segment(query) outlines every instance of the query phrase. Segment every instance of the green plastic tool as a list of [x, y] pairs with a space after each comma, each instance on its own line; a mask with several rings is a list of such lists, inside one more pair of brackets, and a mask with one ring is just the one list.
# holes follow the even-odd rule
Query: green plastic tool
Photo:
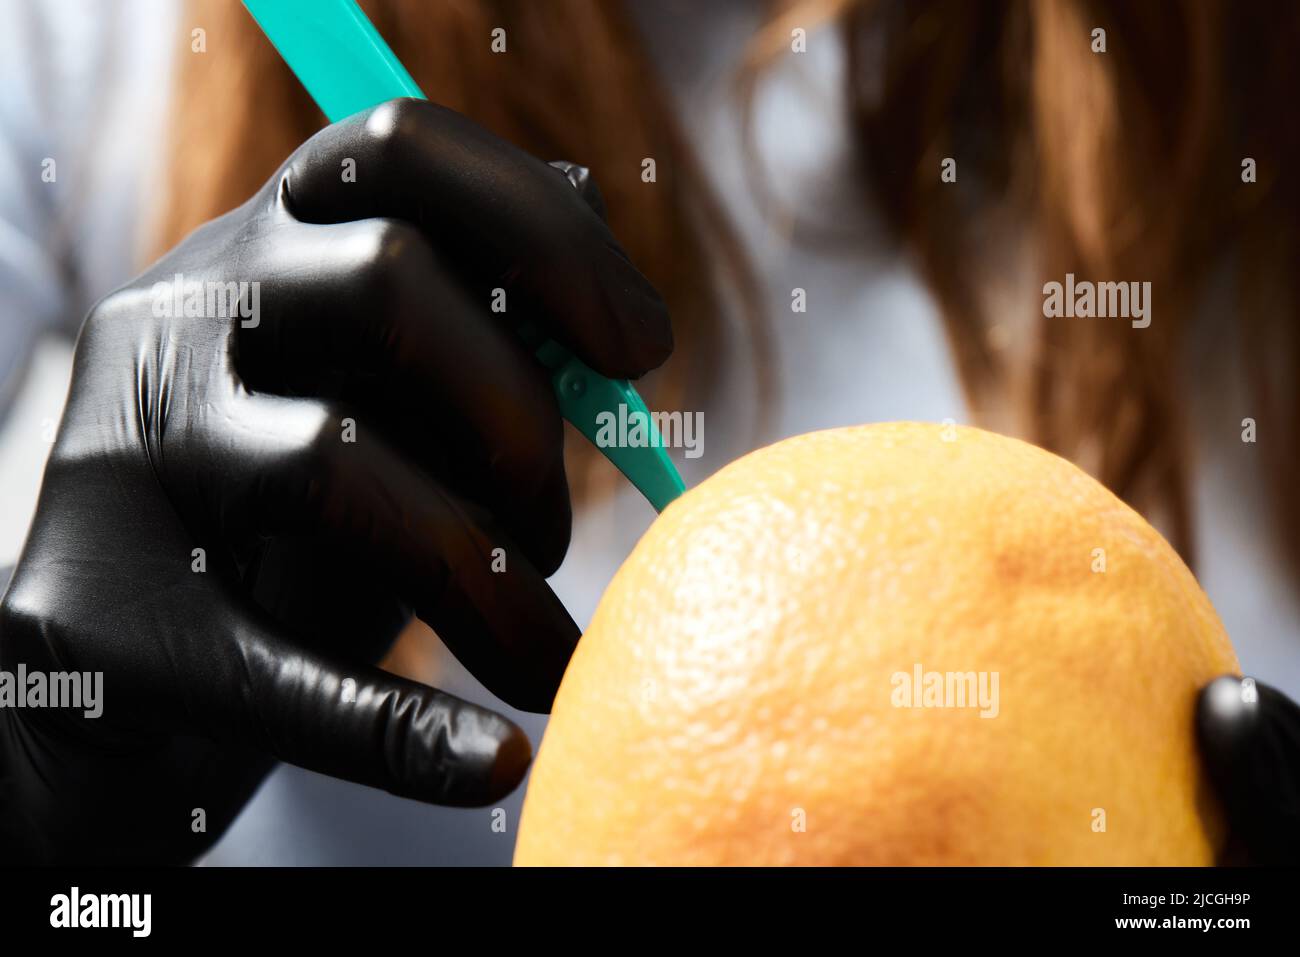
[[[334, 122], [396, 97], [427, 98], [354, 0], [242, 0], [244, 5], [329, 120]], [[684, 483], [664, 448], [661, 436], [642, 398], [627, 380], [612, 380], [593, 371], [559, 344], [547, 340], [536, 347], [535, 354], [550, 372], [562, 415], [585, 436], [635, 485], [658, 512], [685, 490]], [[602, 412], [619, 421], [619, 405], [625, 406], [628, 421], [639, 412], [648, 444], [631, 446], [598, 442]]]

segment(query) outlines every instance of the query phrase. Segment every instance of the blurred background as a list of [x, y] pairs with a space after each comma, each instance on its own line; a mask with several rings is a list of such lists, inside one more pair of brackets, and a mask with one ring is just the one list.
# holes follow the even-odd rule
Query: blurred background
[[[690, 485], [755, 446], [813, 429], [891, 419], [969, 422], [1032, 440], [1076, 461], [1156, 522], [1197, 573], [1233, 637], [1245, 670], [1300, 698], [1300, 509], [1294, 494], [1297, 428], [1295, 267], [1300, 249], [1298, 3], [1246, 2], [761, 0], [373, 0], [362, 4], [428, 95], [545, 159], [568, 159], [592, 167], [616, 234], [673, 308], [677, 353], [643, 388], [651, 407], [704, 412], [703, 456], [678, 461]], [[0, 568], [17, 560], [67, 387], [74, 337], [87, 309], [198, 225], [244, 201], [324, 120], [236, 0], [0, 0]], [[441, 810], [289, 767], [279, 767], [205, 862], [212, 864], [508, 864], [523, 789], [504, 803], [506, 830], [493, 829], [493, 809]], [[584, 443], [569, 442], [577, 522], [568, 559], [551, 583], [581, 625], [654, 514]], [[1043, 286], [1070, 274], [1092, 282], [1151, 282], [1150, 326], [1135, 329], [1127, 320], [1044, 317]], [[511, 711], [480, 687], [417, 622], [388, 657], [387, 667], [505, 711], [539, 743], [546, 719]], [[505, 29], [505, 52], [490, 49], [493, 29]]]

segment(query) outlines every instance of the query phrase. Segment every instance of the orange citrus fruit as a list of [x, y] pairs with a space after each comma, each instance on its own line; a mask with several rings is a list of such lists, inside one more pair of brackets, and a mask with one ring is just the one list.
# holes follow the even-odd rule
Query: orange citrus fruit
[[1143, 518], [1074, 465], [1033, 445], [968, 427], [891, 423], [813, 433], [784, 441], [734, 462], [666, 508], [613, 579], [563, 680], [527, 791], [515, 858], [516, 864], [872, 864], [1210, 864], [1223, 838], [1222, 823], [1199, 766], [1194, 737], [1195, 695], [1213, 677], [1239, 670], [1230, 642], [1207, 597], [1176, 553]]

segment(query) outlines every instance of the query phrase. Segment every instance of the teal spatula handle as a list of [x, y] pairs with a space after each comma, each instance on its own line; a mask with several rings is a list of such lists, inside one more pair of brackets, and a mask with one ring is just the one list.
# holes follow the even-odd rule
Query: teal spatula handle
[[[242, 2], [331, 123], [389, 100], [402, 97], [427, 98], [354, 0], [246, 0]], [[550, 371], [561, 414], [597, 447], [638, 489], [659, 512], [686, 488], [664, 447], [661, 436], [641, 397], [627, 380], [607, 378], [595, 372], [557, 343], [545, 340], [534, 352]], [[644, 446], [603, 445], [598, 439], [602, 412], [619, 418], [619, 405], [626, 406], [628, 416], [639, 412], [648, 444]]]

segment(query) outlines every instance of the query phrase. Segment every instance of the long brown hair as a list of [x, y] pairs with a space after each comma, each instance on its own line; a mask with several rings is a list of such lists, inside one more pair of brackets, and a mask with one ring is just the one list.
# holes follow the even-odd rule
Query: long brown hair
[[[1161, 524], [1188, 560], [1194, 551], [1189, 482], [1193, 453], [1186, 398], [1197, 386], [1187, 361], [1189, 332], [1217, 270], [1230, 266], [1229, 310], [1211, 332], [1216, 360], [1240, 348], [1251, 392], [1249, 408], [1230, 410], [1212, 427], [1235, 440], [1247, 417], [1269, 436], [1259, 441], [1289, 559], [1300, 560], [1300, 506], [1293, 488], [1299, 462], [1296, 322], [1300, 304], [1290, 279], [1300, 252], [1300, 191], [1292, 174], [1300, 162], [1300, 113], [1291, 101], [1300, 90], [1300, 4], [1198, 0], [1131, 3], [1108, 0], [776, 0], [777, 15], [755, 44], [742, 80], [751, 90], [765, 65], [789, 49], [791, 28], [836, 21], [846, 43], [849, 118], [859, 146], [860, 170], [875, 203], [937, 300], [969, 404], [977, 418], [1071, 457]], [[1104, 320], [1044, 319], [1042, 285], [1068, 274], [1092, 281], [1150, 281], [1155, 312], [1149, 328]], [[943, 183], [939, 173], [945, 158], [957, 160], [957, 183]], [[1243, 161], [1254, 160], [1258, 182], [1243, 182]], [[1093, 52], [1097, 29], [1105, 30], [1106, 52]]]
[[[971, 408], [979, 419], [1070, 456], [1159, 522], [1189, 559], [1193, 542], [1189, 486], [1192, 453], [1184, 356], [1189, 327], [1213, 268], [1233, 250], [1234, 314], [1254, 393], [1252, 408], [1220, 426], [1253, 416], [1269, 437], [1260, 440], [1287, 544], [1300, 555], [1300, 503], [1290, 488], [1299, 463], [1296, 316], [1300, 303], [1288, 280], [1300, 248], [1300, 188], [1288, 173], [1300, 168], [1300, 136], [1293, 98], [1300, 89], [1300, 5], [1196, 0], [1138, 3], [1071, 0], [775, 0], [769, 28], [755, 39], [746, 78], [790, 48], [790, 28], [836, 20], [847, 44], [849, 113], [875, 203], [936, 297]], [[679, 396], [719, 360], [721, 315], [757, 315], [743, 258], [684, 144], [620, 3], [591, 0], [415, 2], [379, 0], [363, 4], [430, 95], [542, 157], [578, 159], [592, 167], [608, 199], [612, 227], [669, 301], [680, 346], [660, 384]], [[322, 119], [238, 5], [224, 0], [192, 0], [187, 24], [207, 28], [210, 53], [189, 58], [182, 70], [172, 175], [157, 245], [165, 247], [199, 223], [242, 201]], [[1149, 329], [1115, 321], [1044, 320], [1040, 286], [1069, 272], [1087, 280], [1150, 281], [1156, 311]], [[487, 37], [497, 25], [507, 28], [510, 56], [492, 56]], [[640, 182], [643, 157], [657, 158], [660, 189]], [[958, 184], [942, 183], [939, 164], [948, 156], [958, 161]], [[1257, 165], [1258, 183], [1242, 183], [1241, 163], [1249, 156]], [[1106, 30], [1107, 52], [1091, 51], [1092, 30]], [[1029, 263], [1027, 282], [1010, 282], [1016, 260]], [[738, 296], [750, 307], [725, 311], [719, 305]], [[750, 340], [765, 345], [759, 323]]]

